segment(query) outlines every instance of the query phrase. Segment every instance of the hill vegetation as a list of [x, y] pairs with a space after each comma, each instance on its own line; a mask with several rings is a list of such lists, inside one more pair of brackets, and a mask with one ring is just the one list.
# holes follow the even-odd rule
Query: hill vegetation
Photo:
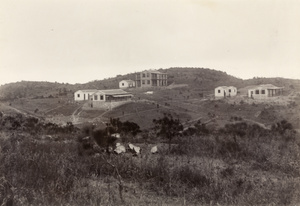
[[[218, 130], [211, 130], [199, 121], [193, 126], [181, 133], [177, 132], [183, 128], [173, 126], [173, 138], [169, 137], [168, 125], [181, 125], [179, 120], [169, 115], [155, 120], [151, 130], [143, 131], [139, 137], [136, 132], [141, 132], [137, 124], [112, 120], [112, 124], [103, 129], [99, 129], [92, 125], [87, 125], [80, 130], [69, 123], [64, 126], [53, 124], [48, 124], [38, 119], [21, 115], [6, 115], [0, 114], [0, 146], [0, 203], [4, 205], [152, 205], [162, 204], [167, 205], [294, 205], [300, 202], [299, 161], [300, 145], [299, 136], [288, 121], [280, 121], [273, 125], [271, 130], [267, 130], [259, 126], [244, 122], [236, 117], [234, 124], [229, 124]], [[107, 152], [112, 142], [108, 132], [119, 131], [123, 136], [121, 143], [125, 145], [130, 142], [141, 147], [143, 152], [138, 156], [128, 153], [117, 155]], [[150, 154], [150, 148], [155, 145], [159, 148], [159, 154]]]
[[[242, 80], [219, 71], [200, 68], [172, 68], [159, 70], [168, 73], [170, 86], [163, 88], [141, 88], [129, 89], [134, 95], [133, 100], [115, 108], [99, 110], [90, 107], [84, 108], [84, 102], [74, 102], [73, 92], [80, 89], [109, 89], [118, 87], [118, 82], [123, 79], [134, 79], [134, 74], [127, 75], [75, 85], [44, 82], [19, 82], [0, 86], [0, 119], [0, 205], [297, 205], [300, 201], [300, 138], [299, 134], [300, 126], [299, 114], [300, 108], [300, 95], [299, 80], [276, 78], [256, 78], [249, 80]], [[251, 85], [268, 83], [285, 87], [285, 95], [269, 101], [256, 101], [243, 95], [217, 100], [212, 97], [214, 87], [222, 85], [234, 85], [242, 91]], [[126, 153], [117, 154], [113, 152], [117, 143], [124, 146]], [[141, 148], [139, 155], [131, 150], [129, 144]], [[155, 154], [151, 153], [152, 148], [158, 149]], [[122, 137], [118, 139], [116, 133]]]
[[[186, 84], [191, 91], [194, 92], [203, 91], [212, 93], [214, 88], [221, 85], [232, 85], [240, 88], [251, 85], [271, 83], [277, 86], [284, 86], [286, 90], [300, 89], [300, 80], [296, 80], [279, 78], [255, 78], [247, 80], [243, 80], [232, 76], [224, 72], [210, 69], [200, 68], [181, 68], [173, 67], [175, 68], [163, 69], [159, 69], [159, 71], [168, 73], [168, 83], [169, 85], [173, 83], [178, 84]], [[117, 75], [116, 77], [100, 80], [96, 80], [83, 84], [54, 83], [48, 82], [38, 82], [24, 81], [2, 85], [0, 88], [0, 99], [5, 100], [20, 98], [40, 98], [57, 97], [67, 95], [72, 96], [75, 91], [82, 89], [113, 89], [118, 88], [119, 81], [126, 79], [135, 79], [135, 73], [124, 75]]]

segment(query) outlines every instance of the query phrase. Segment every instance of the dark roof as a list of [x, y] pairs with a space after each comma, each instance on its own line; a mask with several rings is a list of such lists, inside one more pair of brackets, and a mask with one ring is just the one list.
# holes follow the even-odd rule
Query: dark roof
[[94, 93], [98, 93], [98, 92], [103, 94], [110, 95], [118, 95], [127, 94], [131, 94], [121, 89], [112, 89], [110, 90], [99, 90]]
[[95, 89], [88, 89], [86, 90], [79, 90], [75, 92], [77, 92], [81, 91], [82, 92], [95, 92], [99, 90]]
[[285, 87], [279, 87], [275, 86], [272, 84], [261, 84], [263, 85], [258, 85], [250, 87], [249, 89], [261, 88], [268, 89], [281, 89]]

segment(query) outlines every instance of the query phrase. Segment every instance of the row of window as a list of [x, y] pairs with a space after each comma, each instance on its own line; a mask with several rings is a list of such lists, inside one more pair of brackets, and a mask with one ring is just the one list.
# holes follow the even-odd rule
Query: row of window
[[[159, 76], [160, 75], [162, 79], [163, 77], [163, 79], [168, 77], [167, 76], [166, 74], [156, 74], [152, 74], [152, 78], [153, 78], [157, 79]], [[149, 78], [150, 77], [150, 73], [142, 73], [142, 76], [143, 78], [148, 77]]]
[[144, 81], [146, 80], [142, 80], [142, 84], [146, 84], [144, 83], [150, 84], [150, 80]]
[[[98, 95], [94, 95], [94, 100], [98, 100]], [[102, 95], [100, 95], [100, 100], [103, 100], [104, 98], [104, 96]], [[80, 94], [77, 94], [77, 97], [80, 98]], [[85, 98], [85, 95], [84, 96]]]
[[[98, 100], [98, 95], [94, 95], [94, 100]], [[103, 100], [104, 98], [104, 96], [102, 95], [100, 95], [100, 100]]]
[[[221, 90], [218, 90], [218, 93], [221, 93]], [[231, 89], [229, 89], [229, 93], [231, 93]], [[234, 92], [236, 91], [234, 90], [233, 90]]]
[[[142, 84], [145, 85], [146, 84], [150, 85], [151, 84], [150, 80], [142, 80]], [[153, 81], [153, 86], [157, 86], [157, 81]], [[167, 84], [163, 81], [161, 81], [161, 85], [165, 85]]]
[[[255, 90], [255, 94], [260, 94], [260, 90]], [[261, 90], [261, 94], [265, 94], [265, 90]]]

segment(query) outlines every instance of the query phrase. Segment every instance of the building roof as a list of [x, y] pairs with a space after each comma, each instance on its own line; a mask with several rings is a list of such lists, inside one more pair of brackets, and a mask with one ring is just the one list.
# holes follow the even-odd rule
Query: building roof
[[275, 86], [272, 84], [260, 84], [262, 85], [258, 85], [248, 88], [251, 89], [259, 88], [270, 89], [281, 89], [285, 87], [279, 87]]
[[132, 80], [121, 80], [120, 82], [124, 81], [129, 82], [135, 82]]
[[231, 87], [237, 88], [234, 86], [218, 86], [217, 88], [216, 86], [216, 90], [218, 88], [226, 89], [230, 87], [233, 88]]
[[95, 92], [99, 90], [95, 89], [88, 89], [86, 90], [79, 90], [75, 92], [77, 92], [81, 91], [82, 92]]
[[123, 97], [134, 96], [132, 94], [129, 93], [125, 94], [111, 95], [114, 97]]
[[229, 87], [227, 86], [219, 86], [214, 89], [220, 88], [227, 89]]
[[151, 69], [149, 70], [142, 71], [145, 72], [153, 73], [160, 74], [165, 74], [167, 73], [163, 73], [156, 70]]
[[110, 90], [99, 90], [94, 93], [101, 93], [107, 95], [126, 95], [131, 94], [121, 89], [112, 89]]

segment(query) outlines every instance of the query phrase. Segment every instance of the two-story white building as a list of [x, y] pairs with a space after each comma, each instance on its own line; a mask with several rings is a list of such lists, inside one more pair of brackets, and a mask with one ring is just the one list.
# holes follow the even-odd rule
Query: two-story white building
[[147, 70], [142, 72], [136, 73], [136, 78], [135, 83], [136, 81], [136, 87], [162, 87], [167, 86], [168, 80], [168, 78], [167, 73], [163, 73], [156, 70]]

